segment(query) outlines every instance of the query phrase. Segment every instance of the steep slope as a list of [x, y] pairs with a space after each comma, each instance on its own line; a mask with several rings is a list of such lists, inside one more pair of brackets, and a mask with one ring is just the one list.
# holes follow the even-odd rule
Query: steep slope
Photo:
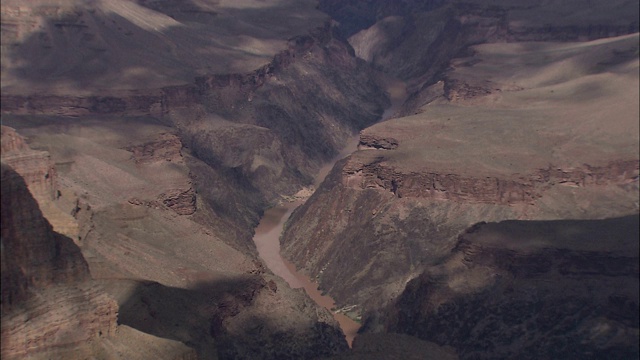
[[[111, 123], [102, 122], [100, 127], [91, 122], [81, 124], [63, 119], [49, 120], [45, 124], [26, 130], [34, 147], [47, 145], [53, 160], [62, 166], [56, 172], [66, 192], [79, 194], [74, 213], [80, 224], [79, 242], [93, 275], [118, 302], [121, 308], [119, 323], [144, 333], [186, 344], [204, 358], [253, 358], [260, 347], [256, 344], [270, 344], [274, 351], [260, 353], [265, 358], [278, 358], [282, 352], [307, 357], [333, 354], [347, 349], [346, 341], [329, 313], [319, 309], [302, 293], [289, 289], [283, 281], [266, 272], [254, 254], [255, 250], [233, 240], [234, 233], [223, 239], [215, 227], [203, 227], [196, 216], [215, 216], [199, 208], [194, 213], [182, 211], [191, 207], [174, 206], [182, 202], [162, 201], [176, 184], [190, 184], [184, 158], [180, 152], [180, 142], [161, 125], [139, 127], [131, 119], [125, 124], [113, 118]], [[31, 124], [40, 124], [39, 118], [31, 118]], [[100, 175], [112, 181], [99, 181]]]
[[[250, 236], [264, 208], [310, 185], [321, 164], [336, 155], [348, 136], [377, 120], [389, 102], [371, 69], [361, 60], [310, 2], [223, 2], [121, 1], [87, 2], [23, 3], [3, 2], [2, 121], [24, 135], [34, 152], [48, 152], [56, 170], [57, 196], [79, 224], [73, 236], [82, 249], [93, 275], [121, 305], [120, 323], [131, 326], [127, 329], [186, 344], [202, 358], [266, 358], [327, 356], [346, 350], [347, 344], [331, 315], [266, 271], [256, 255]], [[118, 349], [117, 345], [77, 350], [88, 355]]]
[[[372, 21], [348, 38], [357, 55], [385, 73], [392, 74], [408, 83], [411, 95], [402, 112], [405, 116], [413, 113], [416, 109], [433, 99], [433, 91], [428, 87], [441, 79], [440, 75], [447, 67], [451, 58], [460, 57], [469, 46], [488, 42], [493, 43], [535, 41], [586, 41], [635, 33], [639, 30], [637, 1], [622, 0], [606, 4], [595, 4], [587, 0], [568, 3], [564, 1], [442, 1], [414, 3], [410, 1], [397, 2], [397, 10], [384, 1], [369, 1], [365, 8], [375, 13], [375, 25]], [[324, 5], [328, 4], [329, 13], [339, 17], [350, 13], [348, 9], [356, 5], [349, 2], [320, 1]], [[369, 15], [355, 11], [347, 24], [357, 24], [358, 20], [369, 19]]]
[[441, 83], [433, 85], [433, 92], [440, 91], [440, 98], [421, 108], [418, 114], [379, 123], [361, 132], [361, 150], [336, 165], [328, 179], [306, 204], [294, 213], [282, 239], [283, 251], [287, 258], [319, 280], [320, 286], [343, 306], [364, 304], [373, 309], [398, 295], [407, 281], [432, 265], [440, 262], [454, 246], [457, 234], [476, 222], [506, 219], [526, 219], [601, 218], [638, 213], [638, 38], [636, 34], [621, 37], [582, 43], [538, 43], [490, 44], [473, 47], [473, 57], [453, 60]]
[[[80, 359], [95, 355], [111, 359], [144, 359], [155, 353], [155, 357], [161, 359], [195, 359], [195, 351], [180, 343], [146, 335], [133, 329], [117, 325], [118, 307], [116, 301], [105, 292], [104, 287], [91, 279], [88, 266], [77, 245], [69, 238], [53, 231], [51, 226], [43, 216], [22, 177], [8, 165], [2, 162], [2, 305], [1, 354], [4, 359], [46, 359], [55, 358]], [[165, 350], [156, 354], [157, 348]]]
[[600, 359], [609, 358], [636, 358], [640, 354], [637, 341], [639, 314], [638, 309], [638, 215], [602, 220], [566, 221], [509, 221], [476, 225], [462, 234], [447, 260], [409, 282], [406, 289], [391, 307], [385, 327], [388, 331], [406, 333], [441, 344], [455, 346], [462, 359], [486, 359], [519, 357], [527, 359], [558, 358]]
[[[3, 161], [2, 166], [2, 351], [2, 357], [15, 358], [31, 353], [43, 352], [53, 347], [77, 344], [104, 334], [113, 333], [116, 325], [117, 305], [98, 288], [86, 281], [90, 278], [87, 264], [78, 248], [71, 239], [53, 232], [51, 226], [42, 215], [36, 202], [31, 195], [22, 177]], [[75, 331], [81, 325], [84, 331]], [[25, 326], [28, 318], [34, 319]]]
[[[33, 93], [67, 95], [102, 95], [115, 90], [145, 90], [191, 83], [196, 76], [214, 73], [220, 74], [249, 72], [261, 67], [286, 46], [287, 39], [321, 26], [327, 16], [314, 9], [314, 3], [310, 1], [271, 1], [267, 2], [214, 0], [194, 1], [137, 1], [121, 0], [88, 2], [75, 0], [31, 1], [27, 4], [20, 1], [9, 0], [2, 3], [2, 89], [10, 93], [28, 95]], [[288, 18], [286, 23], [280, 22], [280, 18]]]

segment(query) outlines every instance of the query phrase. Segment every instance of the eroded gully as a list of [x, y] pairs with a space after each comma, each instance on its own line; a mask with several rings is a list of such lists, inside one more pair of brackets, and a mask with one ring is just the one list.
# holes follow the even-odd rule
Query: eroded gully
[[[254, 240], [259, 254], [267, 267], [276, 275], [281, 277], [293, 288], [303, 288], [309, 296], [313, 300], [320, 306], [324, 307], [330, 311], [339, 324], [346, 337], [347, 341], [350, 347], [361, 325], [343, 314], [332, 311], [335, 306], [334, 300], [329, 295], [323, 295], [318, 289], [318, 284], [314, 282], [307, 276], [297, 271], [294, 265], [281, 256], [279, 239], [285, 223], [295, 208], [303, 204], [307, 199], [302, 199], [295, 201], [281, 204], [266, 210], [258, 226], [255, 230]], [[406, 89], [404, 83], [398, 81], [386, 80], [386, 89], [392, 99], [392, 105], [383, 114], [381, 121], [390, 118], [406, 98]], [[353, 136], [338, 156], [321, 168], [315, 180], [316, 187], [321, 183], [337, 161], [357, 150], [359, 136]]]

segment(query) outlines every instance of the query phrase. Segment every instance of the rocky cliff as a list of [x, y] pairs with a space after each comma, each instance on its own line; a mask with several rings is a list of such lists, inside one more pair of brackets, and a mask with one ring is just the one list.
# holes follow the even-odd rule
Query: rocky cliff
[[3, 272], [3, 277], [10, 279], [22, 279], [23, 284], [17, 287], [3, 286], [3, 307], [11, 307], [14, 303], [13, 298], [20, 299], [26, 296], [26, 287], [46, 287], [50, 284], [81, 281], [89, 278], [88, 267], [77, 246], [69, 239], [53, 232], [51, 226], [43, 216], [37, 204], [29, 191], [23, 178], [9, 166], [3, 163], [2, 172], [3, 185], [2, 202], [2, 213], [3, 265], [9, 272]]
[[[321, 288], [331, 294], [341, 306], [363, 305], [372, 309], [396, 297], [410, 279], [442, 260], [455, 245], [457, 234], [477, 222], [510, 219], [596, 219], [638, 213], [638, 180], [637, 93], [637, 48], [637, 34], [583, 43], [491, 44], [475, 46], [471, 55], [452, 61], [440, 84], [431, 88], [434, 98], [413, 115], [391, 119], [361, 131], [360, 150], [338, 164], [315, 194], [293, 214], [281, 240], [284, 255], [319, 281]], [[463, 91], [464, 87], [455, 85], [456, 78], [485, 91]]]
[[[517, 174], [503, 178], [489, 176], [473, 177], [451, 173], [421, 172], [403, 173], [384, 161], [384, 157], [369, 154], [365, 159], [371, 162], [359, 164], [358, 160], [349, 162], [343, 169], [343, 186], [359, 189], [378, 189], [390, 192], [399, 197], [416, 197], [428, 199], [447, 200], [471, 203], [506, 204], [529, 204], [542, 197], [544, 192], [557, 184], [565, 186], [579, 187], [602, 186], [613, 184], [620, 185], [633, 182], [638, 176], [640, 165], [637, 160], [620, 160], [600, 166], [585, 164], [580, 167], [566, 169], [550, 166], [545, 169], [539, 169], [529, 175]], [[365, 135], [360, 140], [361, 145], [376, 147], [382, 144], [397, 144], [397, 139], [372, 140]]]
[[366, 60], [376, 68], [407, 81], [411, 95], [401, 111], [403, 115], [413, 114], [419, 107], [433, 100], [429, 87], [441, 80], [442, 72], [446, 70], [451, 59], [463, 55], [469, 46], [484, 43], [547, 41], [557, 42], [585, 41], [631, 34], [638, 32], [638, 11], [635, 2], [619, 1], [615, 13], [600, 5], [595, 6], [587, 1], [569, 4], [561, 1], [535, 2], [496, 1], [489, 3], [471, 0], [467, 1], [430, 1], [417, 4], [406, 2], [390, 5], [383, 1], [369, 1], [367, 5], [348, 2], [321, 1], [321, 8], [340, 19], [345, 19], [344, 29], [349, 35], [349, 42], [353, 46], [358, 57]]
[[9, 166], [3, 163], [2, 170], [2, 357], [16, 358], [35, 353], [45, 352], [56, 347], [73, 346], [105, 334], [113, 334], [116, 326], [117, 304], [98, 287], [88, 281], [90, 277], [87, 264], [79, 249], [72, 240], [54, 232], [51, 226], [43, 216], [21, 176]]
[[1, 126], [2, 136], [2, 147], [1, 151], [2, 161], [11, 167], [24, 178], [29, 190], [40, 204], [44, 204], [53, 200], [55, 196], [56, 186], [56, 173], [48, 152], [32, 150], [27, 144], [23, 137], [16, 133], [15, 129], [5, 126]]
[[406, 333], [441, 344], [454, 346], [462, 358], [507, 358], [515, 356], [534, 359], [544, 357], [572, 357], [588, 359], [637, 357], [639, 351], [636, 339], [638, 331], [638, 215], [604, 220], [539, 222], [511, 221], [476, 225], [461, 235], [457, 244], [447, 260], [407, 284], [407, 288], [392, 306], [385, 326], [388, 331]]
[[280, 195], [291, 195], [299, 190], [301, 185], [308, 185], [321, 165], [336, 155], [350, 134], [376, 121], [388, 104], [388, 99], [376, 83], [373, 71], [354, 57], [352, 48], [335, 33], [335, 29], [329, 23], [308, 34], [290, 39], [285, 50], [276, 55], [270, 63], [250, 73], [202, 76], [196, 79], [202, 106], [200, 112], [183, 109], [170, 112], [169, 116], [182, 131], [185, 142], [194, 155], [214, 168], [228, 168], [261, 193], [267, 201], [272, 201]]

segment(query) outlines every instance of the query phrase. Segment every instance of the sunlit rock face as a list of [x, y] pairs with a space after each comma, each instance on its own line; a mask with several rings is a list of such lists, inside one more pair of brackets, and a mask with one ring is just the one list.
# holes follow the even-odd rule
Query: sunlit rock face
[[[637, 34], [582, 43], [488, 44], [473, 47], [474, 55], [454, 60], [440, 82], [431, 86], [432, 94], [440, 94], [410, 115], [387, 120], [360, 131], [360, 150], [338, 164], [315, 195], [293, 215], [283, 237], [283, 253], [318, 279], [323, 287], [346, 306], [369, 302], [374, 307], [394, 298], [408, 280], [439, 261], [454, 247], [457, 234], [477, 222], [511, 219], [595, 219], [638, 213], [638, 179], [638, 76], [637, 35]], [[558, 67], [574, 69], [571, 73], [557, 72]], [[469, 86], [460, 86], [460, 78]], [[470, 87], [487, 91], [470, 91]]]

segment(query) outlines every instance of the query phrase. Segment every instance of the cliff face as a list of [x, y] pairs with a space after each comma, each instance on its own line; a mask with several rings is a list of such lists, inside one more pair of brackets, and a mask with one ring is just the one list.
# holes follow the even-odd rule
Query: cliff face
[[[450, 173], [420, 172], [403, 173], [387, 163], [383, 162], [384, 157], [379, 157], [368, 163], [350, 162], [343, 168], [343, 186], [359, 189], [378, 189], [390, 192], [399, 198], [404, 197], [416, 197], [429, 199], [459, 201], [470, 203], [505, 204], [530, 204], [543, 195], [544, 191], [557, 184], [565, 186], [584, 187], [631, 183], [637, 178], [640, 169], [638, 160], [620, 160], [601, 166], [594, 166], [586, 164], [582, 167], [564, 169], [550, 166], [546, 169], [540, 169], [527, 176], [518, 174], [503, 178], [489, 176], [479, 177], [472, 177]], [[377, 140], [371, 141], [366, 135], [360, 141], [361, 145], [376, 147], [381, 141]], [[397, 145], [397, 140], [384, 139], [382, 142]]]
[[100, 288], [88, 281], [90, 277], [87, 264], [79, 249], [72, 240], [54, 232], [40, 211], [37, 203], [30, 193], [22, 177], [3, 161], [2, 169], [2, 357], [17, 358], [27, 355], [45, 352], [57, 347], [73, 346], [105, 334], [113, 334], [116, 326], [117, 304]]
[[[190, 346], [200, 357], [273, 358], [331, 355], [346, 350], [346, 341], [329, 313], [316, 307], [308, 298], [263, 271], [250, 238], [263, 208], [309, 184], [321, 164], [335, 155], [348, 136], [377, 120], [389, 102], [366, 63], [356, 59], [350, 46], [334, 33], [325, 16], [314, 10], [314, 2], [254, 2], [250, 8], [213, 0], [190, 4], [120, 1], [99, 3], [63, 2], [52, 5], [37, 1], [23, 6], [11, 0], [2, 4], [3, 42], [3, 123], [9, 123], [26, 136], [32, 149], [46, 149], [57, 166], [60, 198], [72, 198], [70, 210], [82, 230], [77, 238], [96, 281], [102, 282], [121, 305], [119, 321], [150, 336], [132, 335], [142, 344], [159, 344], [155, 335]], [[99, 346], [74, 344], [78, 354], [114, 353], [108, 342]], [[33, 308], [65, 304], [42, 296], [43, 303], [33, 303]], [[30, 331], [23, 327], [13, 327], [11, 338]], [[55, 317], [43, 317], [43, 324], [60, 321]], [[79, 302], [68, 300], [70, 305], [87, 310]], [[189, 359], [193, 351], [179, 353]]]
[[[290, 289], [280, 280], [265, 274], [257, 273], [252, 275], [244, 274], [202, 282], [188, 289], [169, 287], [156, 283], [145, 282], [136, 284], [127, 299], [122, 302], [120, 319], [122, 323], [150, 334], [191, 344], [202, 358], [243, 359], [263, 358], [268, 359], [279, 359], [284, 357], [309, 358], [333, 355], [344, 351], [349, 347], [327, 310], [317, 311], [312, 302], [301, 293]], [[122, 285], [113, 279], [107, 286], [112, 289]], [[177, 326], [182, 331], [174, 331]], [[297, 310], [291, 311], [293, 305]]]
[[576, 357], [590, 359], [615, 357], [624, 358], [638, 357], [639, 348], [635, 337], [638, 331], [638, 279], [637, 236], [638, 216], [602, 220], [541, 222], [511, 221], [477, 225], [464, 232], [448, 260], [408, 283], [406, 289], [390, 309], [385, 327], [388, 331], [406, 333], [441, 344], [453, 345], [462, 358], [502, 358], [515, 356], [534, 359], [544, 357]]
[[1, 126], [2, 135], [2, 148], [1, 149], [3, 162], [10, 166], [24, 178], [29, 190], [39, 203], [43, 204], [54, 199], [56, 187], [56, 173], [49, 155], [47, 152], [33, 150], [28, 146], [23, 137], [16, 133], [14, 129], [6, 126]]
[[229, 168], [265, 196], [266, 201], [272, 201], [280, 195], [293, 195], [303, 185], [309, 184], [314, 174], [324, 162], [336, 155], [350, 134], [376, 121], [388, 104], [388, 99], [375, 82], [375, 74], [363, 62], [356, 59], [349, 45], [335, 35], [333, 27], [328, 24], [307, 35], [295, 37], [289, 40], [287, 48], [274, 57], [270, 63], [251, 73], [203, 76], [196, 79], [202, 106], [200, 112], [184, 109], [169, 112], [169, 116], [182, 131], [185, 142], [194, 155], [214, 168]]
[[[30, 193], [22, 177], [9, 166], [3, 163], [2, 174], [3, 183], [2, 204], [3, 224], [2, 228], [3, 248], [3, 263], [10, 272], [2, 277], [24, 279], [26, 286], [43, 287], [56, 283], [75, 282], [89, 278], [88, 267], [77, 246], [69, 239], [53, 232], [51, 226], [43, 216], [37, 204]], [[14, 305], [11, 294], [16, 293], [17, 298], [23, 298], [27, 294], [22, 292], [23, 286], [16, 288], [3, 286], [3, 307]], [[18, 270], [19, 274], [11, 272]]]
[[452, 60], [440, 83], [430, 86], [431, 100], [409, 116], [394, 118], [374, 125], [361, 132], [360, 150], [335, 166], [330, 176], [308, 202], [293, 214], [282, 238], [283, 254], [317, 280], [322, 288], [333, 296], [341, 306], [362, 305], [373, 310], [399, 295], [407, 281], [442, 260], [455, 245], [457, 234], [477, 222], [510, 219], [596, 219], [637, 213], [638, 180], [637, 93], [637, 39], [637, 34], [581, 43], [509, 43], [477, 45], [461, 58]]
[[345, 159], [337, 164], [325, 181], [309, 200], [292, 214], [281, 240], [283, 255], [289, 259], [319, 282], [321, 289], [330, 293], [341, 307], [356, 305], [356, 309], [368, 308], [373, 309], [378, 308], [398, 295], [406, 281], [422, 269], [440, 261], [452, 247], [456, 234], [478, 219], [499, 219], [519, 216], [515, 209], [505, 204], [499, 204], [476, 202], [446, 201], [417, 197], [399, 197], [390, 191], [378, 186], [363, 188], [345, 185], [352, 175], [346, 172], [351, 160]]

